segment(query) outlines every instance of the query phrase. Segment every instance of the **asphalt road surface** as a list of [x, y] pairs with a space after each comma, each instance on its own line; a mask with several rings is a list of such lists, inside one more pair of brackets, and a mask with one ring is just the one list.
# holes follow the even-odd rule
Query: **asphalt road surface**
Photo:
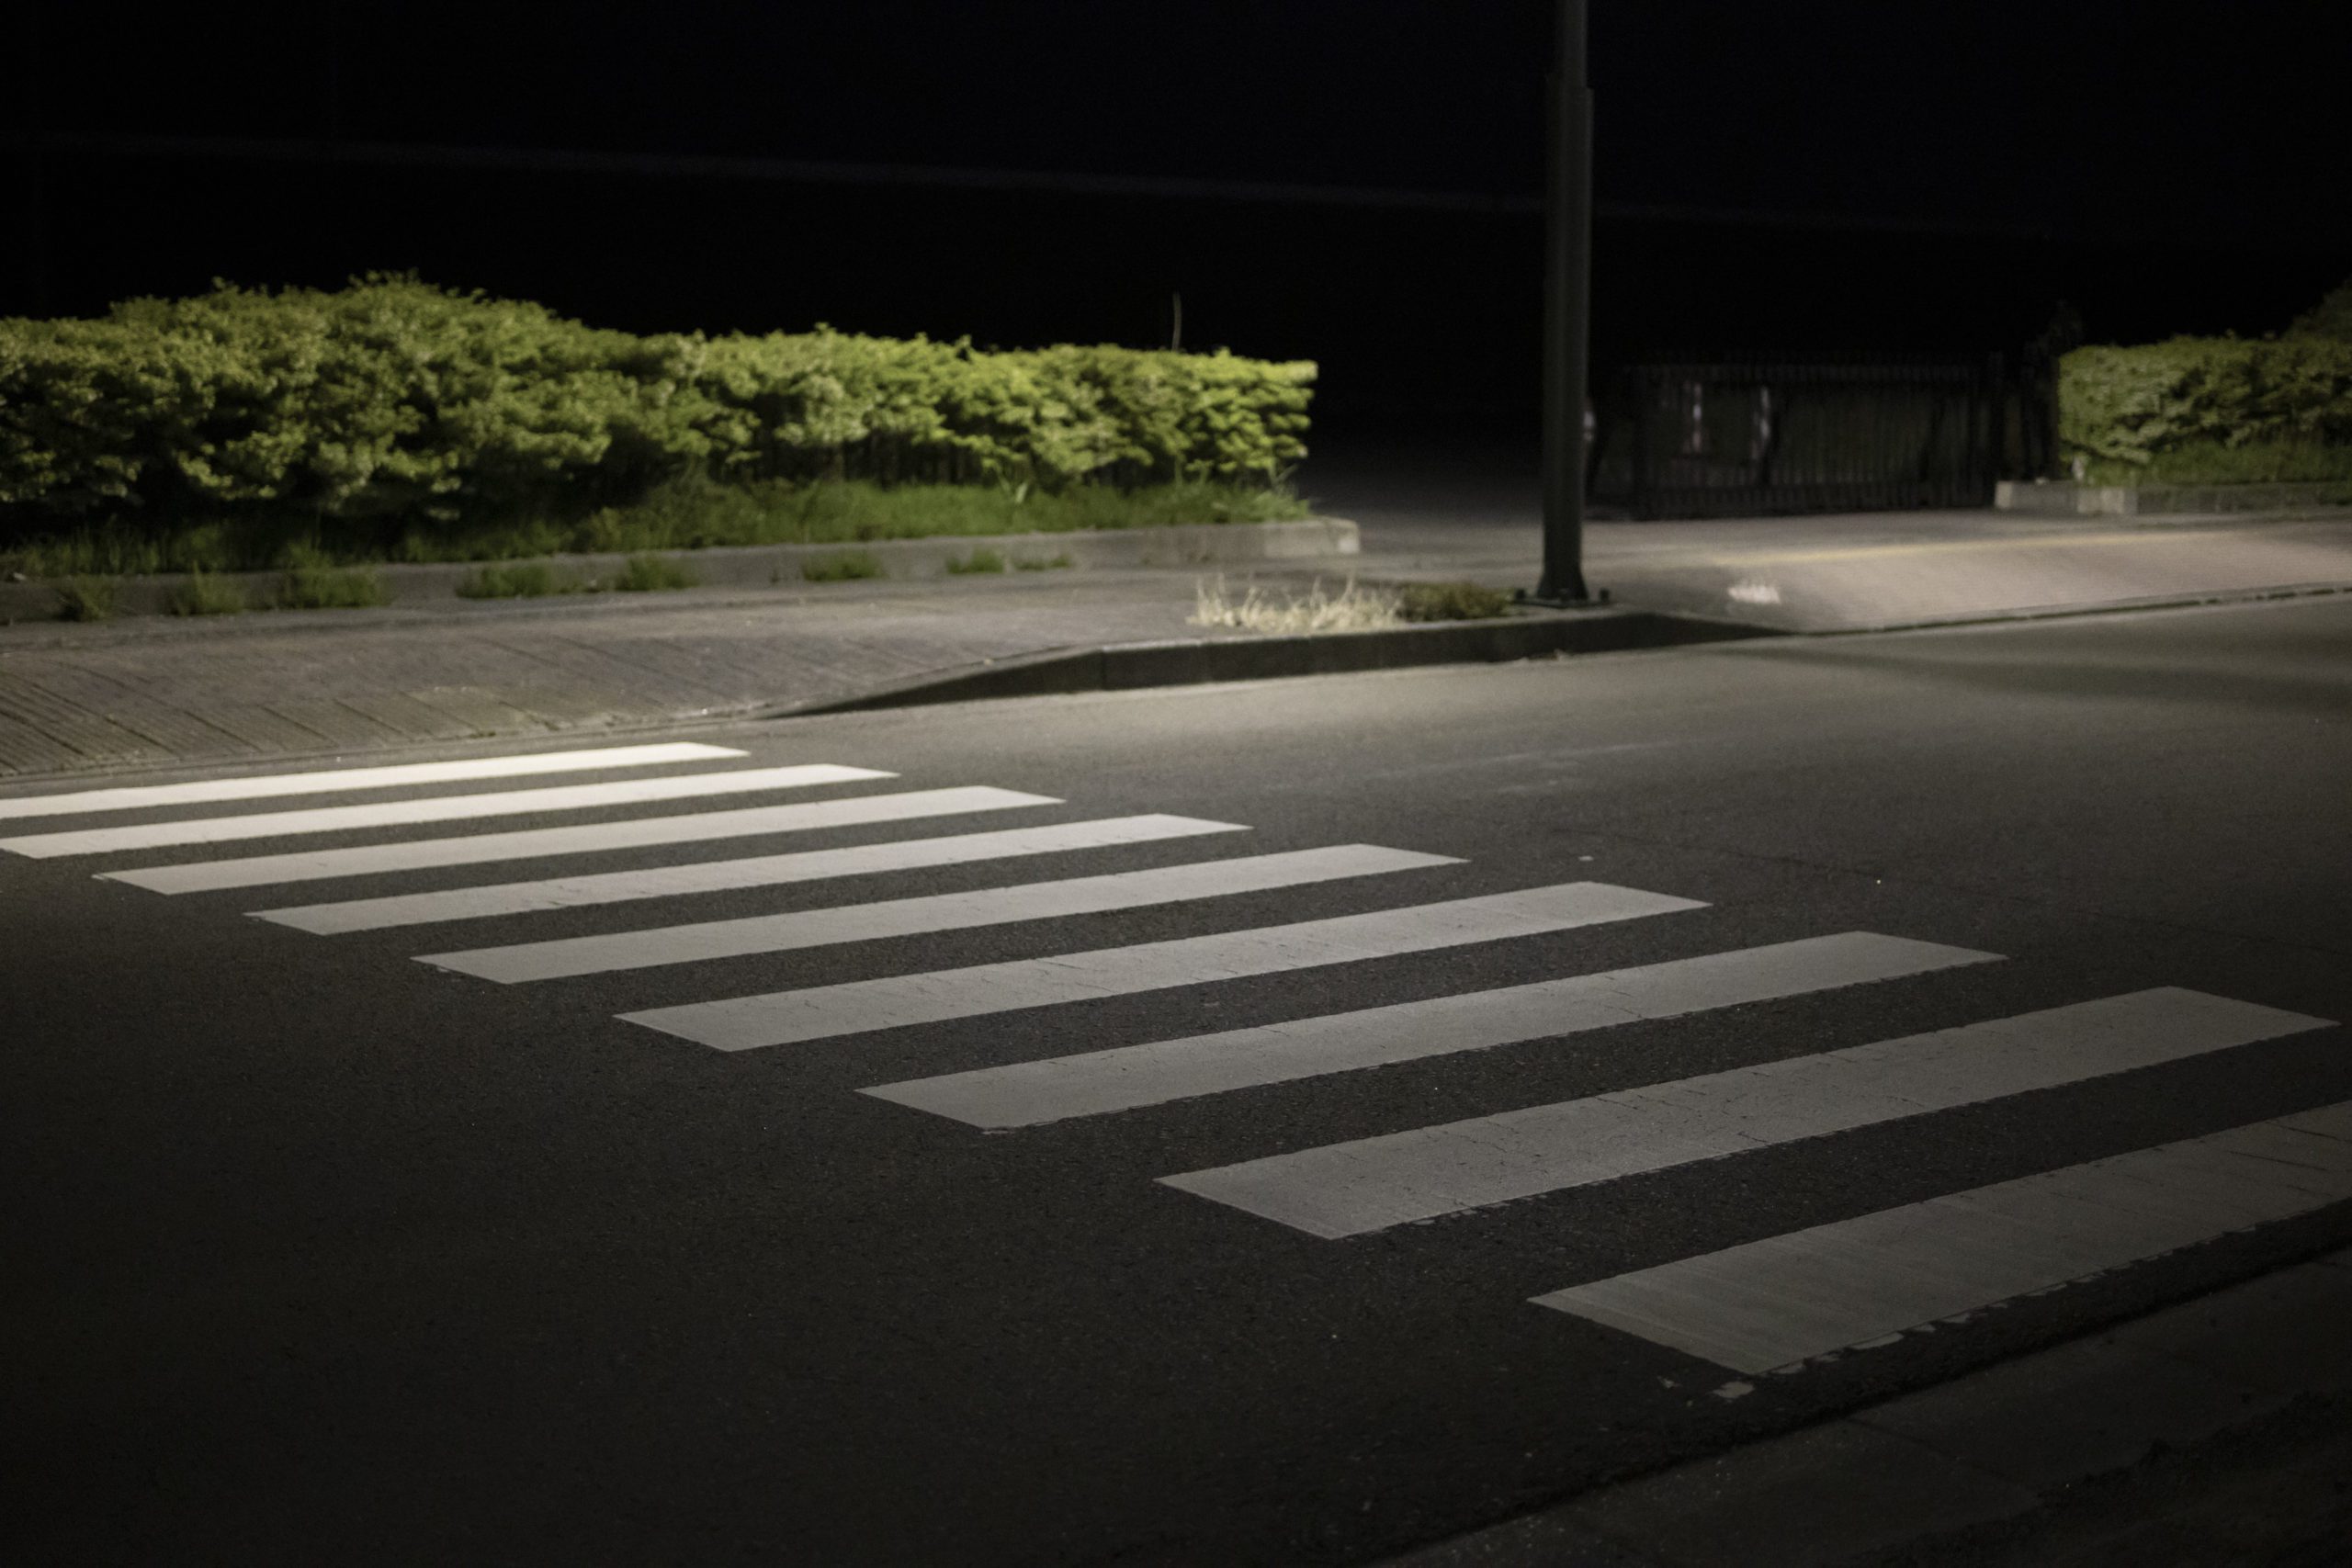
[[2352, 601], [2306, 602], [859, 716], [583, 742], [450, 750], [460, 768], [50, 800], [65, 786], [0, 794], [9, 1164], [6, 1359], [21, 1561], [1312, 1563], [1362, 1561], [1961, 1371], [2352, 1239]]

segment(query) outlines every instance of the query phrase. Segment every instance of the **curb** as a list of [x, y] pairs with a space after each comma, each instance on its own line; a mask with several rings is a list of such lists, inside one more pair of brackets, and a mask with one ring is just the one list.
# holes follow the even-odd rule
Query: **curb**
[[[921, 580], [949, 576], [949, 564], [984, 548], [1003, 557], [1009, 569], [1030, 563], [1099, 569], [1221, 565], [1359, 555], [1359, 530], [1352, 521], [1319, 517], [1284, 522], [1158, 525], [1128, 529], [986, 536], [941, 536], [919, 539], [712, 547], [694, 550], [640, 552], [682, 566], [700, 586], [764, 587], [802, 581], [804, 566], [854, 554], [869, 555], [881, 564], [885, 579]], [[630, 554], [606, 553], [545, 556], [516, 562], [435, 562], [353, 568], [373, 573], [394, 605], [457, 599], [458, 587], [486, 566], [540, 565], [575, 581], [610, 576], [625, 568]], [[124, 576], [118, 579], [117, 616], [166, 615], [171, 596], [188, 580], [185, 574]], [[46, 621], [59, 618], [57, 587], [46, 580], [0, 585], [0, 621]], [[240, 590], [257, 609], [271, 604], [287, 574], [274, 571], [208, 574], [209, 581]]]
[[1996, 509], [2027, 515], [2134, 517], [2340, 511], [2352, 502], [2352, 480], [2193, 485], [2095, 485], [2067, 481], [2002, 481], [1996, 484]]
[[769, 719], [990, 699], [1104, 692], [1351, 672], [1451, 663], [1506, 662], [1544, 657], [1650, 649], [1782, 635], [1770, 628], [1625, 608], [1600, 608], [1479, 622], [1452, 622], [1352, 632], [1136, 642], [1054, 651], [929, 675], [857, 695], [767, 710], [757, 716]]
[[2336, 1250], [2256, 1275], [2208, 1293], [1811, 1425], [1600, 1487], [1478, 1529], [1379, 1559], [1373, 1568], [1852, 1568], [1928, 1552], [1939, 1562], [1993, 1559], [1988, 1533], [2025, 1528], [2086, 1483], [2127, 1474], [2150, 1458], [2252, 1428], [2298, 1400], [2352, 1393], [2352, 1359], [2343, 1355], [2339, 1325], [2352, 1301], [2352, 1250]]

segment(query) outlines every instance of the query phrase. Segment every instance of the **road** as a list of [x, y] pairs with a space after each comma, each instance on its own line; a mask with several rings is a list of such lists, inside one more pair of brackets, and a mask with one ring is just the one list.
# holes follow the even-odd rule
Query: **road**
[[473, 764], [408, 778], [298, 778], [37, 807], [0, 791], [0, 929], [7, 933], [11, 1405], [39, 1446], [12, 1513], [32, 1562], [1357, 1562], [1973, 1368], [2352, 1239], [2352, 1187], [2277, 1149], [2342, 1149], [2352, 1011], [2352, 601], [2324, 600], [798, 720], [599, 743], [720, 749], [580, 758], [580, 741], [435, 752]]

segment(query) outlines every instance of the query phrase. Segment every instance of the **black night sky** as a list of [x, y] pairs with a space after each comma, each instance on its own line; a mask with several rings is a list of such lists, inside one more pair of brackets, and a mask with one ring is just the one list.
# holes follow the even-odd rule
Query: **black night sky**
[[[854, 5], [705, 0], [543, 6], [493, 0], [353, 0], [162, 11], [134, 27], [106, 8], [48, 6], [14, 56], [11, 130], [43, 137], [44, 266], [20, 243], [0, 310], [90, 312], [124, 295], [199, 290], [209, 278], [327, 284], [379, 266], [539, 299], [606, 325], [661, 328], [915, 330], [1010, 345], [1052, 339], [1165, 342], [1172, 292], [1184, 294], [1185, 345], [1323, 360], [1327, 409], [1359, 420], [1423, 403], [1516, 419], [1533, 406], [1543, 98], [1552, 7], [1541, 0], [874, 0]], [[2100, 339], [2276, 328], [2352, 267], [2351, 155], [2327, 3], [2180, 8], [1993, 0], [1594, 1], [1591, 72], [1598, 102], [1595, 347], [1601, 360], [1671, 351], [2013, 348], [2068, 297]], [[779, 161], [1323, 187], [1331, 200], [1239, 200], [1220, 190], [1065, 190], [797, 178]], [[528, 151], [755, 161], [754, 164], [530, 167]], [[1497, 208], [1350, 204], [1362, 190], [1504, 198]], [[421, 148], [471, 150], [462, 167]]]

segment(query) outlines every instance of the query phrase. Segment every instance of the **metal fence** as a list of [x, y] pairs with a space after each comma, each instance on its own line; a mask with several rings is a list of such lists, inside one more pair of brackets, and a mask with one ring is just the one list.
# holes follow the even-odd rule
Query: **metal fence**
[[1596, 404], [1588, 455], [1589, 494], [1645, 519], [1989, 505], [2027, 416], [2000, 355], [1973, 360], [1690, 361], [1628, 367]]

